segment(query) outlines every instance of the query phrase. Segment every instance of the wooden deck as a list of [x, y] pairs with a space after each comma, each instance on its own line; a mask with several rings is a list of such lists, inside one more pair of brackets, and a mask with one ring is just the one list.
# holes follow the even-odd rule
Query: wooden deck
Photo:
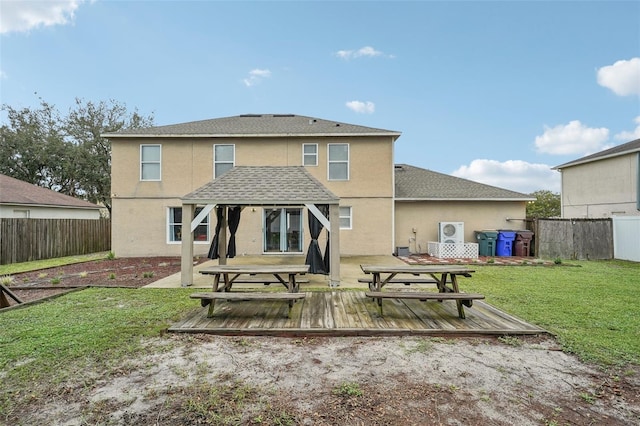
[[207, 307], [199, 309], [187, 318], [169, 328], [169, 332], [204, 333], [224, 335], [341, 336], [412, 335], [459, 336], [546, 334], [545, 330], [516, 318], [480, 301], [474, 301], [473, 307], [466, 309], [466, 319], [459, 319], [456, 304], [452, 301], [439, 302], [435, 301], [423, 302], [411, 299], [385, 299], [383, 317], [379, 312], [377, 304], [365, 296], [365, 291], [307, 291], [305, 299], [296, 302], [291, 311], [291, 317], [287, 318], [288, 304], [281, 301], [218, 301], [212, 318], [207, 318]]

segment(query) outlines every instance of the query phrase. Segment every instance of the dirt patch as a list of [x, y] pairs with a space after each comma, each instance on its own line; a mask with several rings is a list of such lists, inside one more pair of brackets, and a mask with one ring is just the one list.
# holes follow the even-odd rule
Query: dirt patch
[[[112, 260], [106, 259], [79, 263], [18, 274], [14, 275], [13, 286], [55, 286], [59, 287], [70, 286], [115, 286], [140, 287], [180, 271], [181, 261], [176, 257], [147, 257], [143, 258], [117, 258]], [[196, 261], [200, 263], [206, 259]]]
[[636, 424], [640, 420], [639, 371], [605, 372], [578, 362], [575, 358], [558, 350], [554, 340], [531, 338], [505, 342], [496, 339], [374, 338], [326, 338], [298, 339], [255, 337], [244, 338], [201, 335], [168, 335], [149, 342], [149, 354], [108, 372], [84, 372], [82, 385], [70, 383], [38, 403], [37, 411], [26, 406], [10, 418], [25, 424], [151, 424], [174, 425], [190, 424], [347, 425], [411, 425], [415, 424], [492, 425], [621, 425]]
[[[13, 281], [9, 287], [23, 302], [30, 302], [60, 294], [72, 288], [91, 286], [96, 287], [121, 287], [138, 288], [179, 272], [181, 268], [181, 260], [177, 257], [146, 257], [144, 258], [121, 258], [92, 261], [44, 269], [12, 275]], [[197, 259], [194, 264], [200, 264], [208, 259]], [[16, 304], [11, 299], [10, 304]]]

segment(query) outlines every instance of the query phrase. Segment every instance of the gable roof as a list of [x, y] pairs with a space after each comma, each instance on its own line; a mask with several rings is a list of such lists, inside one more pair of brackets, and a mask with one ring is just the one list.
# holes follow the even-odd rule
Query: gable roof
[[0, 175], [0, 204], [18, 205], [41, 206], [64, 208], [99, 209], [102, 208], [95, 204], [76, 198], [45, 188], [41, 187], [1, 174]]
[[212, 203], [226, 205], [300, 205], [308, 203], [317, 204], [338, 204], [339, 198], [330, 191], [315, 178], [302, 166], [235, 166], [221, 176], [181, 198], [184, 204]]
[[445, 200], [466, 201], [478, 201], [482, 200], [501, 201], [524, 201], [535, 200], [535, 198], [525, 194], [480, 183], [404, 164], [397, 164], [395, 168], [395, 199], [399, 201], [417, 201], [428, 200], [441, 201]]
[[400, 136], [400, 132], [361, 126], [310, 117], [291, 114], [247, 114], [242, 115], [169, 125], [134, 129], [128, 129], [113, 133], [105, 133], [100, 136], [108, 138], [133, 137], [271, 137], [294, 136], [390, 136], [395, 139]]
[[640, 152], [640, 139], [636, 139], [636, 140], [616, 146], [612, 148], [595, 153], [552, 168], [554, 170], [560, 170], [569, 167], [587, 163], [605, 159], [612, 158], [637, 152]]

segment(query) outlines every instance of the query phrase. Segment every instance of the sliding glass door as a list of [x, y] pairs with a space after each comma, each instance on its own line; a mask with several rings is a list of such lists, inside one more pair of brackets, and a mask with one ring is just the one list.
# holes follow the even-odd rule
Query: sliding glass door
[[302, 252], [302, 209], [298, 208], [277, 208], [275, 209], [264, 209], [264, 241], [264, 252], [269, 253], [298, 253]]

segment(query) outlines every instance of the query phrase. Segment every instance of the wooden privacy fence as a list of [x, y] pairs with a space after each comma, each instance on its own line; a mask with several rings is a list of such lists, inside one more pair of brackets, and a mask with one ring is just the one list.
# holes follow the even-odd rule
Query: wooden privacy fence
[[37, 260], [92, 253], [111, 250], [111, 219], [36, 219], [14, 218], [1, 218], [0, 223], [0, 264], [9, 264]]
[[536, 225], [536, 256], [543, 258], [557, 258], [582, 260], [613, 259], [613, 230], [611, 218], [605, 219], [538, 219]]

